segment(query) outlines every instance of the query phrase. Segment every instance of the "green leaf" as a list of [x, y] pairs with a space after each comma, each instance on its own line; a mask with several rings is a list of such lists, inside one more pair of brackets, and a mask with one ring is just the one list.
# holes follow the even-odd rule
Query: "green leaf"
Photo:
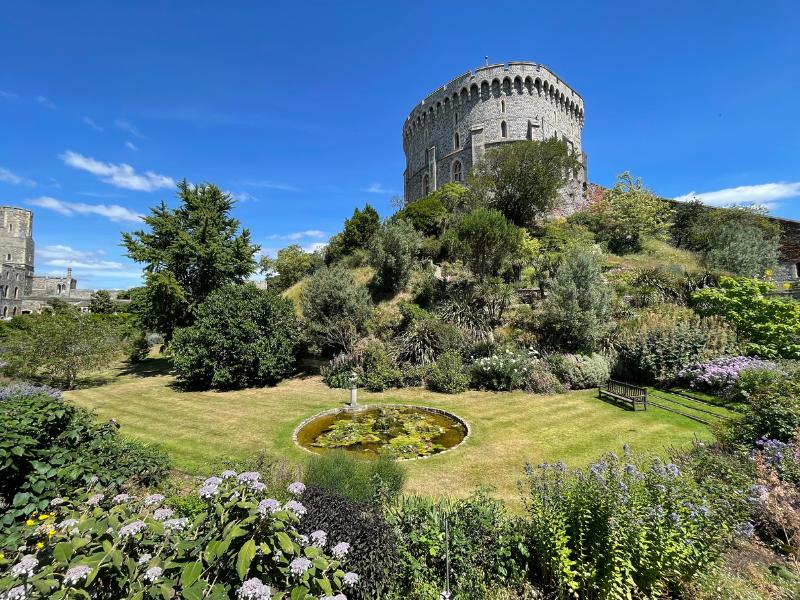
[[294, 554], [294, 545], [289, 536], [283, 531], [277, 532], [277, 537], [282, 550], [288, 554]]
[[303, 586], [298, 586], [292, 591], [291, 596], [291, 600], [302, 600], [306, 597], [308, 593], [308, 589]]
[[196, 582], [202, 573], [203, 568], [202, 566], [202, 562], [196, 561], [185, 566], [181, 573], [181, 585], [184, 590]]
[[254, 541], [250, 539], [242, 546], [238, 554], [236, 564], [238, 574], [241, 580], [244, 581], [251, 563], [255, 556], [256, 552], [256, 546]]
[[55, 545], [54, 552], [54, 556], [57, 561], [61, 562], [68, 563], [73, 553], [73, 548], [71, 543], [67, 542], [60, 542]]

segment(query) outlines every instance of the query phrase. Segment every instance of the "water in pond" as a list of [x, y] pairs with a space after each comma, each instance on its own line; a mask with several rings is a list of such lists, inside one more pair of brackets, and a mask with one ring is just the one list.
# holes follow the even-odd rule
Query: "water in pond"
[[372, 406], [356, 410], [344, 409], [334, 413], [321, 415], [304, 425], [297, 433], [297, 440], [300, 445], [316, 453], [323, 453], [330, 450], [339, 449], [357, 453], [367, 458], [376, 458], [383, 455], [399, 458], [414, 458], [428, 456], [458, 445], [466, 435], [466, 429], [463, 423], [452, 415], [439, 413], [422, 407], [396, 406]]

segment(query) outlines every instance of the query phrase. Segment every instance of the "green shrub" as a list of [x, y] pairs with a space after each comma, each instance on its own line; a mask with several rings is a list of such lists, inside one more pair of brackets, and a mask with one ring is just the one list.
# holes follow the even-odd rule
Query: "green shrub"
[[609, 379], [610, 369], [608, 358], [600, 354], [583, 355], [579, 354], [556, 354], [548, 357], [547, 362], [556, 378], [571, 389], [584, 389], [597, 387]]
[[338, 354], [326, 365], [322, 367], [320, 371], [323, 381], [331, 388], [349, 389], [354, 384], [358, 386], [363, 386], [364, 380], [364, 374], [362, 366], [361, 357], [355, 354], [347, 354], [343, 352]]
[[[94, 598], [101, 600], [148, 598], [266, 598], [285, 593], [298, 600], [335, 594], [347, 586], [348, 576], [340, 567], [347, 556], [339, 556], [305, 540], [298, 530], [305, 507], [297, 500], [282, 504], [266, 498], [258, 483], [258, 473], [244, 473], [240, 476], [208, 479], [198, 493], [205, 501], [206, 509], [190, 520], [158, 512], [164, 496], [152, 495], [142, 498], [124, 494], [111, 498], [112, 490], [92, 487], [74, 499], [66, 498], [52, 509], [51, 516], [36, 521], [40, 526], [27, 528], [23, 546], [15, 556], [0, 561], [0, 593], [12, 590], [8, 598]], [[29, 576], [14, 577], [13, 565], [34, 552], [37, 563]], [[327, 542], [332, 548], [342, 540], [332, 536]], [[24, 596], [19, 594], [20, 586], [28, 590]]]
[[69, 495], [95, 478], [104, 486], [117, 486], [127, 483], [147, 486], [159, 482], [166, 474], [169, 464], [167, 456], [155, 447], [120, 438], [115, 423], [95, 424], [91, 413], [61, 399], [60, 392], [39, 386], [17, 385], [0, 389], [0, 508], [0, 528], [7, 535], [0, 535], [0, 547], [16, 541], [20, 522], [35, 512], [46, 510], [51, 500], [60, 496]]
[[292, 371], [295, 360], [295, 350], [299, 340], [298, 326], [292, 302], [271, 291], [261, 290], [250, 284], [227, 286], [212, 292], [198, 308], [194, 325], [176, 331], [171, 346], [176, 379], [183, 386], [194, 389], [230, 389], [276, 384]]
[[418, 387], [423, 385], [430, 375], [431, 364], [422, 364], [404, 363], [399, 365], [400, 377], [398, 383], [398, 387]]
[[466, 371], [460, 354], [452, 350], [449, 350], [445, 352], [432, 364], [427, 382], [428, 387], [434, 391], [451, 394], [460, 393], [466, 390], [470, 382], [470, 376]]
[[482, 490], [469, 498], [456, 500], [439, 500], [418, 496], [407, 496], [388, 509], [388, 518], [398, 533], [398, 555], [396, 593], [398, 598], [438, 598], [447, 578], [447, 564], [449, 559], [451, 589], [455, 589], [458, 597], [467, 600], [483, 600], [491, 596], [486, 591], [504, 587], [517, 587], [522, 580], [526, 562], [526, 550], [524, 546], [524, 529], [519, 519], [509, 516], [500, 502], [491, 498]]
[[397, 357], [400, 362], [408, 362], [416, 364], [427, 364], [432, 362], [441, 354], [447, 350], [459, 350], [463, 347], [464, 341], [463, 334], [455, 327], [444, 322], [434, 315], [414, 305], [407, 305], [403, 308], [407, 320], [407, 324], [404, 330], [394, 338], [393, 343]]
[[303, 494], [302, 501], [307, 510], [301, 522], [303, 532], [308, 535], [317, 530], [326, 531], [329, 540], [341, 540], [350, 544], [350, 549], [343, 563], [343, 567], [360, 575], [359, 585], [347, 591], [347, 599], [352, 600], [378, 600], [387, 597], [397, 571], [396, 535], [387, 523], [379, 507], [373, 504], [357, 502], [342, 495], [333, 490], [314, 487], [308, 487]]
[[382, 457], [377, 460], [360, 460], [341, 450], [334, 450], [321, 455], [312, 457], [306, 464], [303, 480], [308, 486], [332, 490], [357, 502], [370, 502], [381, 496], [392, 498], [398, 495], [402, 489], [406, 475], [404, 467], [392, 459]]
[[368, 341], [363, 350], [362, 366], [363, 370], [363, 384], [369, 391], [380, 392], [390, 387], [396, 386], [400, 376], [400, 372], [393, 358], [383, 342], [374, 339]]
[[471, 368], [471, 377], [472, 385], [477, 388], [498, 391], [509, 391], [517, 389], [526, 389], [528, 385], [528, 379], [537, 357], [533, 351], [523, 351], [515, 349], [508, 348], [497, 351], [489, 356], [475, 359]]
[[368, 259], [371, 266], [375, 269], [374, 286], [384, 292], [395, 293], [405, 288], [408, 282], [420, 248], [422, 237], [409, 222], [403, 219], [393, 219], [382, 224], [370, 242]]
[[561, 597], [599, 598], [664, 597], [717, 559], [731, 526], [723, 514], [716, 512], [690, 478], [674, 464], [665, 465], [657, 461], [648, 462], [629, 455], [622, 460], [611, 454], [585, 471], [569, 472], [561, 464], [527, 468], [527, 495], [525, 499], [528, 517], [527, 529], [528, 549], [533, 560], [532, 571], [541, 584]]
[[526, 390], [532, 393], [541, 394], [559, 394], [567, 392], [566, 386], [550, 371], [545, 361], [537, 360], [532, 363], [527, 375], [527, 379]]
[[724, 439], [753, 447], [757, 441], [765, 439], [788, 443], [794, 439], [800, 425], [800, 382], [795, 380], [783, 380], [767, 388], [761, 389], [750, 397], [748, 406], [741, 418], [730, 422], [723, 434]]

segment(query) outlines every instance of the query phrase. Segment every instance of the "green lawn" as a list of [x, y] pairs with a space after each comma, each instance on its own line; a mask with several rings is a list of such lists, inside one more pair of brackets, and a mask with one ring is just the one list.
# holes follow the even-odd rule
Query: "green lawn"
[[[607, 450], [619, 451], [625, 442], [641, 452], [664, 454], [664, 448], [688, 445], [694, 437], [711, 438], [706, 426], [658, 408], [634, 413], [597, 399], [595, 389], [552, 396], [469, 391], [454, 397], [414, 388], [377, 393], [359, 392], [360, 403], [411, 403], [448, 409], [468, 422], [473, 433], [464, 445], [443, 455], [406, 463], [410, 474], [406, 490], [433, 495], [465, 495], [481, 484], [494, 486], [499, 496], [515, 502], [517, 496], [516, 483], [522, 475], [524, 463], [562, 460], [570, 466], [584, 466]], [[231, 392], [181, 392], [171, 387], [172, 377], [159, 373], [156, 360], [132, 373], [114, 374], [105, 385], [68, 392], [66, 397], [80, 405], [95, 410], [101, 419], [116, 418], [124, 435], [162, 445], [172, 457], [177, 468], [191, 474], [208, 474], [208, 465], [226, 458], [241, 458], [262, 450], [296, 461], [302, 461], [309, 455], [294, 445], [291, 433], [304, 418], [348, 402], [349, 391], [328, 389], [318, 377], [294, 378], [275, 387]]]

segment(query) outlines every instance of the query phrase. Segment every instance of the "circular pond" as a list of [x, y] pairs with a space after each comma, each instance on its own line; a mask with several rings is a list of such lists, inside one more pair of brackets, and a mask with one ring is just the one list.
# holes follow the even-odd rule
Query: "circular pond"
[[450, 413], [432, 408], [402, 405], [381, 405], [377, 406], [366, 406], [355, 409], [345, 408], [325, 412], [304, 421], [297, 429], [294, 436], [297, 444], [312, 452], [321, 454], [333, 450], [344, 450], [368, 458], [387, 456], [399, 459], [424, 458], [450, 449], [460, 444], [468, 436], [468, 427], [465, 422]]

